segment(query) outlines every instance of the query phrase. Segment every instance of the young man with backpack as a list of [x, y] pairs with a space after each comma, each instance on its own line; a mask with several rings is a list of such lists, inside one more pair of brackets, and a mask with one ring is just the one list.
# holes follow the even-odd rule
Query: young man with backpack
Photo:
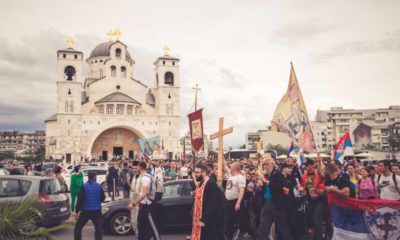
[[156, 209], [155, 202], [161, 199], [160, 194], [157, 189], [157, 184], [156, 178], [151, 177], [147, 172], [146, 163], [141, 161], [138, 165], [140, 176], [140, 181], [139, 185], [140, 193], [135, 202], [132, 203], [132, 207], [139, 206], [138, 219], [138, 240], [147, 240], [152, 238], [156, 240], [159, 240], [160, 238], [157, 225], [158, 222], [156, 218]]
[[123, 191], [123, 198], [125, 199], [129, 198], [130, 186], [133, 174], [131, 169], [128, 166], [128, 162], [124, 162], [123, 164], [123, 168], [119, 171], [119, 182], [121, 183]]
[[391, 166], [389, 160], [384, 160], [380, 162], [378, 166], [381, 173], [378, 177], [377, 182], [377, 191], [380, 199], [387, 200], [400, 200], [400, 188], [399, 190], [400, 182], [400, 177], [394, 174], [390, 171]]

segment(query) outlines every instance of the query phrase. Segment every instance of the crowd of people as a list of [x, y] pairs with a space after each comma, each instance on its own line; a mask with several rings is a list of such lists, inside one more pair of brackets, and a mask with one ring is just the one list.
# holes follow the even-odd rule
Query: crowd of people
[[[258, 159], [240, 159], [223, 163], [223, 182], [217, 180], [217, 162], [209, 160], [196, 160], [195, 166], [192, 161], [125, 161], [109, 162], [106, 176], [108, 196], [114, 198], [121, 190], [123, 198], [130, 199], [127, 207], [131, 212], [132, 227], [138, 234], [138, 239], [159, 239], [156, 215], [157, 194], [152, 189], [154, 183], [191, 178], [195, 187], [193, 193], [194, 199], [192, 233], [188, 238], [193, 240], [202, 239], [237, 239], [239, 234], [248, 239], [315, 239], [330, 239], [333, 232], [327, 200], [328, 193], [336, 194], [344, 198], [400, 200], [400, 170], [397, 160], [383, 160], [376, 163], [361, 164], [359, 160], [353, 159], [342, 162], [321, 159], [315, 160], [307, 159], [299, 166], [296, 160], [289, 157], [285, 160], [280, 162], [269, 159], [262, 160], [261, 165]], [[71, 210], [76, 213], [78, 221], [75, 228], [75, 239], [79, 239], [82, 228], [88, 219], [95, 219], [101, 216], [101, 203], [106, 198], [96, 179], [96, 174], [89, 172], [88, 181], [84, 183], [80, 165], [74, 167], [74, 172], [71, 177]], [[45, 171], [46, 176], [58, 177], [60, 170], [56, 167]], [[24, 175], [32, 175], [32, 166], [25, 166]], [[100, 228], [96, 233], [96, 239], [101, 239]]]

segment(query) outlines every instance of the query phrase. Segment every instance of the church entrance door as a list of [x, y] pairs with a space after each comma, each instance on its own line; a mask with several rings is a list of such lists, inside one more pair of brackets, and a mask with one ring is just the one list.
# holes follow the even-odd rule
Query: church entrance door
[[123, 147], [114, 147], [113, 150], [113, 155], [116, 156], [123, 156]]
[[102, 160], [107, 161], [108, 159], [108, 152], [106, 151], [102, 151]]

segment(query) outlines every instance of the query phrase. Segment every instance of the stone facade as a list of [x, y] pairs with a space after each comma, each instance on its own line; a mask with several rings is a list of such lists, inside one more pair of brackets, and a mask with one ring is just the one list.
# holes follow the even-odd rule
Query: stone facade
[[[46, 120], [46, 157], [52, 157], [56, 159], [63, 159], [67, 162], [74, 161], [79, 161], [84, 158], [98, 159], [105, 156], [109, 159], [120, 153], [122, 148], [122, 157], [129, 157], [131, 151], [136, 155], [139, 151], [137, 143], [132, 139], [145, 138], [159, 136], [168, 151], [168, 155], [174, 157], [180, 154], [179, 120], [180, 116], [179, 102], [180, 96], [179, 59], [170, 56], [166, 53], [154, 62], [155, 69], [153, 86], [149, 87], [133, 77], [135, 62], [132, 58], [125, 44], [118, 40], [101, 43], [95, 47], [86, 61], [88, 65], [88, 78], [83, 78], [83, 53], [71, 47], [57, 52], [58, 71], [57, 88], [57, 112]], [[120, 133], [121, 142], [110, 141], [111, 136]]]

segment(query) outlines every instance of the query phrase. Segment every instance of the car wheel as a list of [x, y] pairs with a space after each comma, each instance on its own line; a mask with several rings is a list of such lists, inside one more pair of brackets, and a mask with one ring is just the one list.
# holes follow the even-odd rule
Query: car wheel
[[104, 192], [107, 192], [107, 183], [105, 182], [104, 181], [101, 185], [102, 188]]
[[127, 212], [119, 212], [112, 217], [110, 221], [110, 227], [111, 233], [115, 234], [116, 235], [122, 236], [130, 234], [133, 232], [130, 218], [130, 214]]

